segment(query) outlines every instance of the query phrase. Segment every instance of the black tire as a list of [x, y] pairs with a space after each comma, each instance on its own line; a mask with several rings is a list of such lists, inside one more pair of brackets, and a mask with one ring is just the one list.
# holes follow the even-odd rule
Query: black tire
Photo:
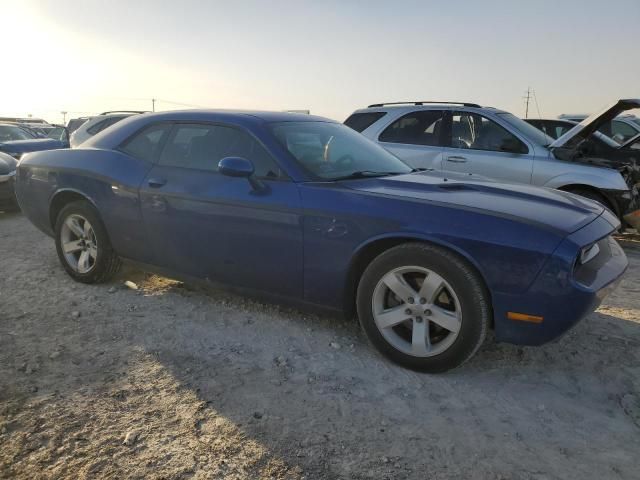
[[[386, 251], [373, 260], [363, 273], [357, 291], [357, 310], [360, 323], [371, 343], [383, 354], [395, 362], [410, 369], [432, 373], [438, 373], [458, 367], [472, 357], [481, 346], [489, 330], [492, 314], [489, 294], [479, 274], [463, 259], [450, 251], [433, 245], [420, 243], [406, 243]], [[406, 354], [387, 341], [376, 324], [373, 311], [373, 297], [376, 286], [387, 273], [404, 266], [418, 266], [433, 271], [447, 282], [455, 292], [461, 308], [461, 323], [455, 340], [443, 351], [433, 356], [422, 357]]]
[[615, 213], [614, 209], [608, 200], [601, 194], [599, 192], [588, 189], [582, 188], [573, 188], [567, 190], [568, 192], [597, 202], [606, 208]]
[[[113, 249], [105, 228], [98, 212], [88, 201], [76, 201], [66, 205], [60, 212], [57, 218], [55, 228], [55, 238], [56, 248], [60, 262], [70, 276], [77, 281], [90, 284], [95, 283], [102, 283], [108, 281], [121, 268], [121, 260]], [[62, 247], [62, 228], [65, 220], [72, 215], [79, 215], [87, 219], [90, 223], [94, 231], [97, 245], [96, 249], [97, 253], [93, 267], [86, 273], [81, 273], [75, 270], [69, 263], [65, 257]]]

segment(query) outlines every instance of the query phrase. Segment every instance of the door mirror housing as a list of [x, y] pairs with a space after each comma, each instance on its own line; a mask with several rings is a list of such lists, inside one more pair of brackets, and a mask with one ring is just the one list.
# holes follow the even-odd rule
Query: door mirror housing
[[503, 140], [500, 146], [500, 150], [504, 152], [522, 154], [527, 153], [526, 146], [519, 140], [514, 137], [508, 137]]
[[250, 160], [240, 157], [227, 157], [220, 160], [218, 164], [218, 171], [222, 174], [226, 176], [238, 178], [246, 178], [255, 192], [263, 192], [265, 189], [265, 184], [258, 179], [254, 177], [254, 166]]
[[220, 160], [218, 164], [218, 170], [221, 174], [232, 177], [243, 178], [250, 178], [254, 173], [254, 165], [248, 160], [241, 157], [227, 157]]

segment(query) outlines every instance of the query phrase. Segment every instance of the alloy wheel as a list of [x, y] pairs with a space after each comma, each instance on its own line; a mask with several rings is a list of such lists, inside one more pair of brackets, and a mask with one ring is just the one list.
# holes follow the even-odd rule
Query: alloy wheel
[[96, 236], [93, 227], [87, 219], [80, 215], [76, 214], [72, 214], [67, 217], [64, 222], [60, 231], [60, 237], [63, 254], [66, 261], [73, 270], [81, 274], [85, 274], [90, 272], [95, 267], [98, 253], [98, 246]]
[[420, 266], [406, 266], [391, 270], [380, 279], [375, 288], [372, 297], [372, 310], [375, 323], [382, 336], [396, 349], [408, 355], [419, 357], [431, 357], [446, 351], [456, 340], [462, 324], [462, 311], [458, 297], [449, 283], [434, 271]]

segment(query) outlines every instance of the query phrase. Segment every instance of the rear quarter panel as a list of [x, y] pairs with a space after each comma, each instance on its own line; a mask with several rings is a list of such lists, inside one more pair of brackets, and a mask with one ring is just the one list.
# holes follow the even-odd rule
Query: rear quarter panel
[[19, 163], [16, 188], [19, 201], [25, 213], [33, 223], [48, 234], [52, 235], [55, 219], [51, 219], [51, 206], [57, 196], [71, 191], [83, 196], [97, 208], [108, 231], [112, 245], [120, 255], [148, 262], [144, 233], [139, 204], [138, 189], [147, 172], [151, 167], [151, 163], [130, 157], [117, 151], [92, 149], [67, 149], [29, 154]]

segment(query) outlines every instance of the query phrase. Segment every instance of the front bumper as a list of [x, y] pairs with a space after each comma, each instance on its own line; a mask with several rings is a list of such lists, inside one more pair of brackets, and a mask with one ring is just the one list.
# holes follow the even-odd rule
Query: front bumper
[[[563, 240], [526, 293], [518, 295], [494, 293], [493, 298], [496, 340], [521, 345], [539, 345], [550, 341], [562, 335], [582, 319], [595, 310], [606, 296], [616, 287], [628, 265], [626, 255], [614, 239], [610, 236], [619, 225], [608, 211], [589, 224]], [[594, 259], [581, 266], [575, 262], [581, 248], [594, 243], [599, 240], [600, 252]], [[508, 319], [508, 312], [516, 312], [543, 318], [539, 323]]]
[[15, 176], [15, 171], [10, 175], [0, 175], [0, 206], [6, 206], [6, 205], [14, 207], [17, 206], [17, 200], [15, 194], [14, 182]]

